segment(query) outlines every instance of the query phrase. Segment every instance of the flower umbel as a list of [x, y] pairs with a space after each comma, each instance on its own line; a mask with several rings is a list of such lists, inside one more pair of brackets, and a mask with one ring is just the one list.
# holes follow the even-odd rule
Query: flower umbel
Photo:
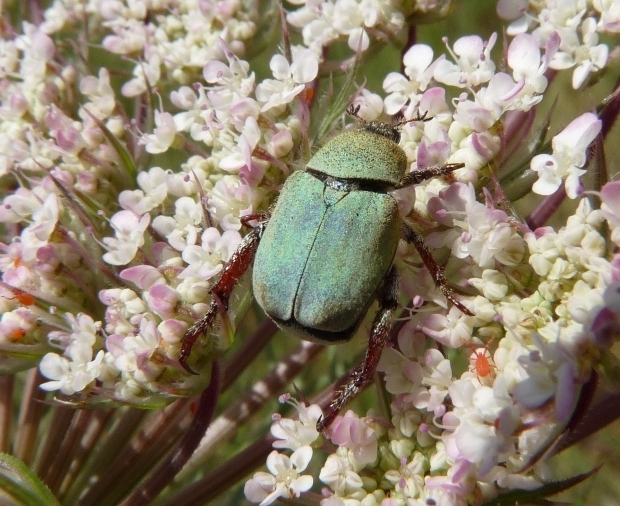
[[[461, 37], [431, 32], [446, 15], [456, 24], [468, 22], [447, 2], [291, 1], [279, 17], [274, 5], [233, 1], [155, 0], [140, 1], [52, 0], [33, 10], [8, 2], [0, 29], [0, 398], [6, 416], [0, 432], [9, 503], [35, 497], [42, 504], [192, 504], [212, 501], [225, 490], [238, 501], [243, 478], [247, 500], [264, 505], [284, 499], [325, 506], [444, 506], [539, 501], [586, 478], [588, 468], [555, 473], [548, 455], [562, 449], [564, 431], [575, 441], [601, 428], [604, 408], [618, 404], [614, 342], [620, 334], [620, 189], [605, 161], [617, 158], [616, 147], [608, 138], [619, 109], [613, 76], [620, 11], [614, 0], [497, 1], [497, 11], [507, 26], [463, 27]], [[388, 345], [368, 352], [379, 373], [380, 404], [368, 393], [337, 415], [324, 402], [361, 372], [357, 367], [329, 389], [370, 332], [374, 314], [358, 322], [361, 335], [327, 358], [321, 346], [278, 335], [272, 321], [257, 322], [249, 279], [222, 275], [267, 221], [283, 185], [333, 136], [355, 127], [343, 112], [349, 107], [359, 122], [396, 122], [407, 161], [405, 184], [394, 186], [361, 179], [343, 181], [308, 171], [326, 185], [325, 201], [367, 197], [368, 207], [350, 218], [369, 228], [371, 194], [394, 200], [409, 233], [400, 242], [393, 262], [401, 291], [386, 302], [381, 279], [370, 313], [378, 311]], [[284, 396], [296, 413], [265, 420], [263, 407], [294, 381], [299, 401]], [[185, 346], [196, 320], [211, 309], [215, 322], [189, 347]], [[224, 278], [238, 284], [225, 301], [213, 289]], [[314, 209], [302, 209], [290, 220], [305, 228]], [[471, 19], [486, 19], [485, 12], [473, 2]], [[323, 272], [317, 292], [339, 273]], [[344, 239], [349, 248], [368, 248], [353, 236]], [[612, 503], [597, 489], [591, 503]], [[583, 418], [595, 394], [606, 396]], [[567, 195], [572, 205], [553, 215]], [[322, 422], [333, 412], [333, 421], [321, 433]], [[395, 317], [383, 317], [391, 303]], [[353, 255], [342, 250], [342, 265]], [[277, 276], [292, 278], [285, 267]]]

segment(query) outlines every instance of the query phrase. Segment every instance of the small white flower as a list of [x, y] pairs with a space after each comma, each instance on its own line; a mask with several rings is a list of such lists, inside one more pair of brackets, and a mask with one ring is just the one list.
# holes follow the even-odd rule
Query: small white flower
[[541, 195], [550, 195], [556, 191], [564, 178], [567, 195], [571, 198], [577, 198], [581, 184], [579, 179], [586, 171], [582, 168], [586, 161], [586, 149], [599, 133], [602, 127], [602, 123], [594, 113], [585, 113], [572, 121], [565, 129], [552, 139], [553, 155], [543, 154], [535, 156], [531, 161], [531, 169], [539, 174], [539, 178], [533, 185], [533, 191]]
[[30, 216], [37, 210], [41, 208], [41, 202], [39, 196], [33, 191], [23, 188], [19, 188], [12, 194], [6, 196], [2, 201], [2, 205], [0, 205], [0, 221], [5, 224], [14, 223], [18, 223], [24, 220], [29, 221]]
[[265, 506], [274, 502], [279, 497], [291, 498], [300, 496], [302, 492], [309, 490], [313, 484], [313, 478], [309, 475], [300, 475], [299, 473], [305, 470], [311, 459], [313, 452], [311, 446], [303, 446], [294, 451], [290, 458], [274, 450], [267, 458], [266, 465], [271, 474], [263, 472], [258, 472], [245, 484], [244, 491], [247, 499], [251, 502]]
[[517, 96], [511, 98], [513, 105], [516, 109], [526, 111], [542, 100], [542, 94], [547, 87], [548, 82], [544, 74], [548, 67], [550, 61], [554, 56], [560, 44], [560, 37], [555, 31], [547, 40], [545, 58], [541, 61], [539, 46], [535, 38], [528, 34], [519, 34], [512, 41], [508, 50], [507, 64], [513, 69], [513, 78], [522, 86], [518, 87]]
[[[387, 75], [383, 82], [383, 89], [390, 94], [385, 99], [385, 107], [386, 113], [392, 115], [399, 111], [409, 101], [409, 110], [418, 105], [420, 99], [419, 94], [425, 91], [433, 76], [433, 72], [438, 62], [432, 63], [433, 57], [433, 51], [430, 46], [423, 44], [416, 44], [409, 49], [405, 54], [403, 58], [403, 63], [405, 67], [405, 73], [408, 79], [401, 74], [396, 72], [392, 72]], [[411, 117], [413, 112], [408, 110], [404, 117]]]
[[130, 210], [139, 215], [145, 214], [163, 203], [167, 196], [168, 191], [167, 184], [167, 172], [159, 167], [153, 167], [146, 172], [140, 172], [137, 177], [138, 183], [140, 190], [124, 190], [119, 196], [119, 202], [124, 209]]
[[178, 276], [179, 279], [184, 279], [190, 277], [195, 277], [206, 280], [210, 279], [222, 269], [223, 265], [237, 248], [242, 239], [238, 231], [232, 230], [228, 230], [222, 233], [213, 227], [205, 229], [201, 236], [201, 245], [189, 245], [184, 248], [182, 254], [182, 258], [188, 265]]
[[339, 449], [337, 453], [329, 455], [319, 475], [319, 479], [337, 493], [350, 493], [361, 489], [363, 485], [362, 479], [358, 473], [353, 469], [351, 463], [339, 453], [347, 453], [347, 449]]
[[239, 217], [255, 211], [265, 195], [265, 190], [260, 187], [252, 187], [242, 182], [238, 177], [230, 175], [226, 175], [218, 180], [209, 195], [208, 206], [208, 210], [213, 218], [217, 221], [222, 229], [226, 230], [230, 229], [239, 230], [241, 227]]
[[335, 420], [329, 427], [326, 432], [332, 442], [340, 448], [346, 448], [349, 452], [349, 460], [356, 470], [363, 468], [367, 464], [371, 463], [376, 460], [378, 451], [377, 434], [373, 428], [368, 424], [367, 420], [358, 417], [353, 411], [349, 410], [344, 416], [338, 416]]
[[468, 215], [469, 235], [465, 246], [469, 254], [481, 268], [492, 268], [497, 260], [505, 265], [516, 265], [523, 259], [524, 245], [523, 240], [515, 228], [510, 222], [509, 218], [505, 212], [498, 209], [488, 208], [482, 204], [476, 204]]
[[144, 302], [133, 290], [127, 289], [114, 288], [112, 289], [102, 290], [99, 294], [99, 298], [103, 304], [107, 305], [106, 314], [107, 323], [105, 331], [109, 334], [127, 334], [133, 330], [133, 326], [129, 322], [129, 320], [147, 310]]
[[122, 95], [129, 97], [134, 97], [146, 92], [149, 88], [154, 86], [160, 81], [161, 75], [161, 60], [159, 56], [155, 54], [143, 61], [139, 62], [134, 69], [133, 74], [135, 75], [134, 79], [128, 81], [122, 86], [121, 91]]
[[[455, 444], [460, 456], [473, 463], [480, 463], [480, 475], [484, 475], [499, 462], [503, 462], [506, 458], [500, 454], [514, 451], [514, 444], [510, 430], [517, 427], [519, 420], [519, 410], [513, 407], [513, 399], [499, 388], [492, 388], [475, 384], [468, 379], [463, 379], [453, 382], [449, 389], [450, 396], [454, 404], [454, 415], [460, 420], [453, 435]], [[514, 410], [511, 415], [515, 420], [515, 424], [508, 424], [509, 429], [505, 433], [501, 433], [495, 426], [501, 411], [505, 408]]]
[[152, 356], [157, 353], [161, 338], [160, 334], [155, 323], [145, 318], [141, 321], [140, 325], [139, 332], [125, 336], [112, 335], [107, 338], [106, 342], [106, 346], [115, 358], [114, 365], [119, 371], [131, 374], [138, 382], [146, 382], [154, 380], [159, 374], [164, 366], [151, 360]]
[[146, 214], [139, 216], [130, 211], [120, 211], [113, 216], [110, 221], [110, 225], [116, 230], [116, 238], [105, 237], [103, 240], [109, 251], [103, 255], [103, 260], [112, 265], [124, 265], [128, 263], [133, 259], [137, 252], [138, 248], [144, 244], [144, 233], [150, 222], [150, 215]]
[[320, 406], [314, 404], [307, 406], [293, 399], [287, 401], [294, 406], [298, 412], [298, 420], [283, 418], [275, 420], [271, 428], [271, 434], [278, 439], [273, 444], [274, 448], [288, 448], [295, 450], [301, 447], [310, 445], [318, 439], [319, 434], [316, 428], [316, 424], [323, 414]]
[[616, 0], [593, 0], [592, 4], [595, 9], [602, 14], [598, 23], [597, 29], [602, 32], [616, 33], [620, 32], [620, 3]]
[[580, 88], [590, 72], [594, 72], [601, 69], [606, 65], [608, 56], [608, 46], [605, 44], [598, 44], [598, 35], [596, 32], [596, 22], [594, 18], [586, 18], [581, 25], [581, 31], [582, 43], [580, 43], [576, 29], [572, 27], [564, 27], [558, 29], [561, 39], [560, 49], [551, 61], [549, 67], [556, 69], [566, 69], [575, 66], [573, 73], [572, 85], [574, 89]]
[[21, 232], [21, 240], [24, 246], [23, 253], [22, 253], [24, 260], [33, 260], [39, 248], [46, 245], [57, 224], [59, 215], [59, 206], [58, 197], [54, 194], [49, 194], [43, 203], [32, 215], [32, 223], [25, 229]]
[[98, 78], [94, 76], [85, 76], [80, 83], [80, 92], [88, 97], [90, 101], [81, 108], [79, 112], [81, 118], [85, 119], [89, 116], [81, 109], [87, 109], [89, 113], [101, 120], [108, 118], [112, 113], [116, 106], [114, 91], [110, 84], [110, 78], [108, 70], [102, 67], [99, 71]]
[[432, 412], [444, 401], [445, 397], [448, 393], [448, 389], [453, 379], [451, 364], [449, 360], [444, 358], [441, 352], [436, 349], [431, 349], [426, 352], [424, 359], [426, 376], [423, 379], [423, 383], [429, 387], [429, 396], [427, 405], [425, 407], [428, 411]]
[[470, 278], [469, 283], [481, 292], [484, 297], [493, 301], [498, 301], [504, 298], [508, 291], [509, 285], [506, 276], [502, 273], [493, 269], [485, 269], [482, 273], [482, 278]]
[[454, 44], [453, 51], [447, 46], [457, 64], [444, 60], [440, 61], [435, 68], [433, 76], [438, 81], [453, 86], [463, 88], [469, 86], [476, 86], [489, 81], [495, 72], [495, 64], [491, 57], [490, 53], [497, 39], [497, 34], [493, 33], [487, 43], [477, 36], [468, 36], [459, 38]]
[[453, 307], [450, 310], [447, 315], [437, 314], [432, 314], [425, 319], [423, 323], [419, 326], [420, 330], [440, 343], [453, 348], [459, 347], [470, 336], [473, 329], [471, 318], [464, 316], [458, 309]]
[[201, 230], [204, 217], [204, 211], [201, 203], [197, 202], [192, 197], [181, 197], [175, 201], [175, 212], [174, 217], [161, 215], [157, 216], [153, 221], [153, 228], [166, 237], [172, 247], [179, 251], [183, 251], [188, 246], [196, 244], [199, 234]]
[[[426, 459], [422, 453], [415, 451], [410, 458], [403, 456], [399, 458], [400, 464], [399, 469], [389, 470], [385, 473], [385, 479], [394, 484], [397, 493], [401, 494], [407, 498], [414, 498], [419, 497], [424, 487], [424, 472], [426, 463]], [[405, 445], [407, 455], [412, 453], [409, 445]], [[391, 449], [393, 450], [401, 445], [392, 444]]]
[[256, 98], [263, 103], [261, 111], [267, 111], [273, 108], [288, 104], [305, 88], [305, 84], [314, 80], [318, 73], [318, 60], [314, 52], [308, 49], [302, 49], [293, 53], [293, 62], [289, 63], [283, 55], [274, 55], [271, 60], [270, 67], [276, 80], [268, 79], [259, 84], [256, 88]]
[[406, 394], [417, 389], [421, 385], [423, 377], [423, 372], [422, 367], [418, 361], [411, 360], [400, 352], [394, 348], [386, 347], [383, 352], [376, 370], [385, 374], [385, 383], [387, 391], [394, 395]]
[[358, 115], [366, 121], [372, 121], [378, 119], [383, 111], [383, 99], [380, 95], [373, 93], [366, 89], [362, 89], [360, 93], [355, 98], [352, 104], [355, 107], [359, 106]]
[[170, 113], [157, 111], [154, 112], [154, 118], [155, 126], [153, 134], [143, 134], [139, 140], [139, 144], [144, 145], [147, 152], [153, 154], [164, 153], [172, 144], [176, 135], [176, 128], [174, 118]]
[[68, 359], [55, 353], [49, 353], [44, 356], [39, 365], [39, 369], [43, 375], [52, 380], [44, 383], [40, 385], [41, 388], [48, 391], [60, 390], [63, 394], [72, 395], [83, 390], [93, 382], [99, 376], [104, 355], [104, 351], [100, 350], [94, 358], [92, 356], [93, 351], [91, 347], [85, 344], [74, 344], [71, 348]]

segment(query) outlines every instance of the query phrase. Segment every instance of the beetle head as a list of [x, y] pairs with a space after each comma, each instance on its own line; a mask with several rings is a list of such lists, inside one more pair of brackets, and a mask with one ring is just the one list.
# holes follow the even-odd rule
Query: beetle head
[[373, 121], [371, 122], [363, 122], [360, 128], [367, 131], [381, 135], [391, 140], [397, 144], [400, 142], [401, 135], [400, 134], [400, 124], [390, 124], [378, 121]]
[[347, 113], [358, 120], [360, 124], [360, 129], [384, 136], [397, 144], [399, 144], [401, 138], [400, 133], [400, 127], [410, 121], [408, 120], [391, 124], [379, 121], [374, 121], [368, 122], [359, 116], [360, 105], [355, 106], [351, 105], [347, 109]]

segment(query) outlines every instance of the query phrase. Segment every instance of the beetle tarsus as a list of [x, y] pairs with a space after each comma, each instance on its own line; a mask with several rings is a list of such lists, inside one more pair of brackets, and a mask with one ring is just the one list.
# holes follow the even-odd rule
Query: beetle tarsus
[[352, 370], [348, 380], [337, 390], [328, 407], [326, 413], [317, 423], [317, 429], [320, 433], [331, 424], [338, 415], [341, 409], [362, 390], [372, 382], [383, 349], [389, 339], [392, 322], [392, 314], [398, 305], [398, 274], [396, 268], [392, 267], [384, 279], [379, 295], [379, 310], [376, 315], [372, 326], [369, 343], [364, 360]]
[[212, 324], [218, 309], [218, 304], [214, 299], [211, 303], [206, 313], [188, 329], [183, 339], [179, 356], [179, 362], [182, 367], [191, 374], [197, 375], [198, 373], [191, 368], [187, 363], [192, 348], [199, 336], [205, 333]]
[[179, 362], [185, 371], [193, 375], [199, 375], [199, 373], [197, 372], [189, 366], [186, 362], [187, 357], [182, 357], [184, 358], [179, 357]]
[[406, 174], [401, 181], [395, 188], [396, 189], [404, 188], [409, 186], [418, 184], [425, 180], [440, 176], [449, 174], [455, 170], [462, 169], [465, 165], [462, 163], [455, 163], [451, 164], [447, 164], [442, 166], [430, 167], [428, 168], [415, 170]]

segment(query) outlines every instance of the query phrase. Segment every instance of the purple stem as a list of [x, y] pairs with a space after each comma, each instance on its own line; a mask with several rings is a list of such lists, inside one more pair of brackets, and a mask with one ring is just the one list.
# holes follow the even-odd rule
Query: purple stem
[[134, 493], [121, 504], [125, 506], [138, 506], [151, 504], [157, 496], [174, 478], [180, 469], [184, 466], [196, 449], [210, 424], [214, 415], [220, 388], [220, 369], [218, 361], [213, 361], [210, 384], [200, 395], [199, 403], [191, 423], [176, 449]]
[[236, 352], [225, 362], [222, 373], [221, 392], [225, 391], [241, 374], [245, 369], [256, 357], [264, 348], [269, 342], [278, 329], [271, 319], [265, 318], [258, 326], [254, 332], [247, 338]]
[[[555, 212], [566, 196], [563, 185], [552, 195], [544, 199], [530, 215], [526, 219], [528, 226], [533, 230], [545, 224], [551, 215]], [[620, 79], [616, 84], [616, 89], [611, 95], [609, 100], [599, 112], [599, 116], [602, 121], [602, 129], [600, 135], [603, 141], [604, 141], [614, 125], [620, 111], [620, 93], [617, 92], [620, 87]], [[584, 166], [588, 165], [592, 159], [601, 156], [602, 142], [599, 142], [598, 150], [595, 142], [587, 151], [587, 159]], [[601, 181], [597, 181], [597, 186], [600, 186]]]
[[566, 197], [565, 186], [560, 186], [560, 188], [553, 194], [545, 198], [532, 212], [526, 219], [526, 223], [531, 230], [535, 230], [544, 225], [553, 213], [555, 212]]
[[405, 54], [412, 46], [416, 44], [417, 40], [417, 26], [413, 24], [409, 26], [407, 37], [407, 40], [404, 47], [401, 51], [401, 57], [400, 59], [401, 63], [401, 67], [400, 71], [403, 75], [405, 70], [403, 59]]
[[615, 91], [610, 96], [611, 98], [605, 105], [599, 116], [603, 123], [601, 133], [604, 140], [606, 138], [613, 126], [620, 112], [620, 78], [616, 83]]

